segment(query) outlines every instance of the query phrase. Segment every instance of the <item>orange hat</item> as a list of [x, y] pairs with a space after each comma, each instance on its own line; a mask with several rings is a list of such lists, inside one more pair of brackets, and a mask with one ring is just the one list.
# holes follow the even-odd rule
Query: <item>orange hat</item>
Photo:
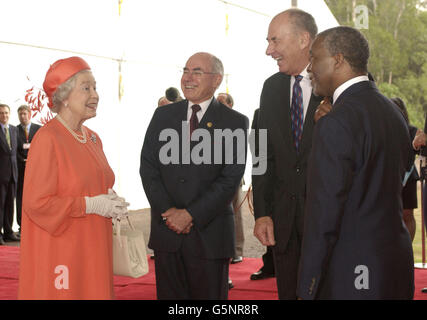
[[73, 57], [68, 58], [64, 59], [61, 59], [52, 64], [46, 74], [45, 79], [43, 85], [44, 90], [47, 95], [49, 101], [48, 104], [49, 108], [53, 107], [52, 101], [52, 97], [57, 88], [78, 72], [84, 70], [90, 70], [90, 68], [86, 61], [79, 57]]

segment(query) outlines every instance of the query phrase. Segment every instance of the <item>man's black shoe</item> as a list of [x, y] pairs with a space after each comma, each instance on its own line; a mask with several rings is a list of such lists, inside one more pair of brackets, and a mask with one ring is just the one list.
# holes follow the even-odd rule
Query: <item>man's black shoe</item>
[[258, 271], [254, 273], [250, 276], [250, 280], [259, 280], [269, 278], [275, 277], [275, 275], [274, 274], [270, 274], [265, 272], [261, 270]]
[[231, 279], [230, 280], [229, 278], [228, 283], [229, 290], [235, 287], [234, 286], [234, 285]]
[[243, 261], [243, 257], [241, 256], [237, 256], [233, 258], [232, 257], [231, 264], [234, 264], [239, 263]]
[[5, 235], [3, 236], [3, 240], [7, 242], [16, 242], [20, 241], [20, 237], [19, 239], [15, 234], [8, 234], [10, 235]]

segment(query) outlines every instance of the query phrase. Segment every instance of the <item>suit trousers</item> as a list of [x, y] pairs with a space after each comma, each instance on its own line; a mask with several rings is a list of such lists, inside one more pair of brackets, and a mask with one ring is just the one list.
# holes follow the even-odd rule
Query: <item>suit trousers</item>
[[273, 250], [271, 246], [267, 246], [267, 250], [266, 251], [263, 255], [262, 258], [263, 262], [263, 266], [260, 270], [268, 274], [274, 275], [275, 273], [274, 265]]
[[8, 182], [4, 183], [0, 183], [0, 237], [2, 228], [3, 230], [3, 234], [6, 236], [12, 235], [13, 231], [12, 229], [13, 221], [14, 203], [16, 187], [12, 176]]
[[18, 179], [16, 195], [16, 210], [17, 222], [19, 226], [20, 230], [21, 229], [22, 209], [23, 186], [24, 182], [25, 168], [25, 163], [19, 163], [18, 161]]
[[233, 199], [233, 208], [238, 209], [234, 211], [235, 231], [235, 257], [243, 256], [244, 236], [243, 222], [242, 211], [243, 204], [242, 203], [244, 199], [244, 193], [240, 185]]
[[303, 212], [300, 212], [295, 218], [293, 229], [285, 251], [283, 252], [278, 252], [273, 246], [274, 266], [278, 291], [279, 300], [296, 300], [297, 296], [296, 295], [298, 276], [299, 263], [301, 252], [303, 229]]
[[186, 240], [183, 244], [177, 252], [172, 252], [154, 251], [155, 259], [155, 269], [157, 296], [157, 300], [195, 300], [199, 299], [204, 300], [228, 300], [228, 288], [229, 258], [221, 259], [207, 259], [194, 256], [189, 247], [186, 247]]

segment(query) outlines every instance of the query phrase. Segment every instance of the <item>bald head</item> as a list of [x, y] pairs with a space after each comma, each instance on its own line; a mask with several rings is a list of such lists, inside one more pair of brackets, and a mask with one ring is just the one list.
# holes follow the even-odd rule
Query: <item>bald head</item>
[[316, 36], [318, 31], [317, 26], [313, 17], [308, 13], [299, 9], [293, 8], [284, 11], [278, 14], [273, 18], [272, 22], [276, 20], [278, 24], [285, 23], [290, 23], [294, 28], [295, 32], [308, 32], [313, 41]]
[[276, 15], [272, 20], [269, 26], [267, 39], [268, 43], [266, 54], [272, 57], [277, 63], [280, 72], [290, 75], [299, 75], [309, 63], [309, 50], [317, 32], [317, 27], [313, 18], [310, 14], [298, 9], [290, 9]]

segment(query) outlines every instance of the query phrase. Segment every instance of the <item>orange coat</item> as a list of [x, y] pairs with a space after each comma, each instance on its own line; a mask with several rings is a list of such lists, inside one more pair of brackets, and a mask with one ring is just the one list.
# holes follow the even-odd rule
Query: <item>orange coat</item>
[[[101, 140], [94, 132], [86, 128], [88, 135], [86, 144], [79, 143], [57, 119], [53, 119], [38, 131], [32, 142], [25, 173], [23, 203], [21, 247], [19, 286], [18, 299], [114, 299], [112, 260], [112, 224], [110, 219], [94, 214], [87, 215], [84, 196], [94, 196], [106, 193], [114, 184], [114, 175], [103, 152]], [[96, 142], [92, 141], [91, 137], [96, 137]]]

